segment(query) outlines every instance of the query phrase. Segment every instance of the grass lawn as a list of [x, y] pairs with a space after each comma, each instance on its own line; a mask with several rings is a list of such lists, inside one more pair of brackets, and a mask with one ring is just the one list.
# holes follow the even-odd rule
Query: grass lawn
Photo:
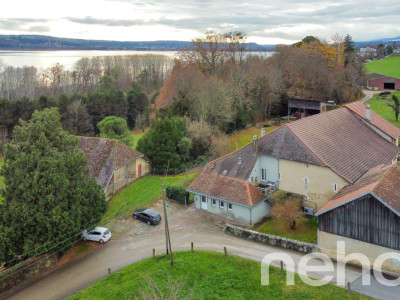
[[[170, 261], [164, 256], [147, 259], [124, 268], [94, 283], [87, 288], [67, 299], [156, 299], [150, 291], [159, 288], [158, 299], [275, 299], [369, 299], [355, 293], [347, 294], [347, 290], [330, 284], [319, 287], [309, 286], [302, 282], [296, 274], [295, 285], [291, 286], [286, 285], [286, 272], [274, 267], [270, 267], [270, 285], [260, 285], [261, 279], [260, 263], [235, 256], [227, 256], [217, 253], [201, 251], [192, 252], [174, 252], [174, 266], [171, 268]], [[176, 298], [170, 297], [176, 291]]]
[[142, 130], [139, 130], [135, 129], [131, 131], [131, 135], [133, 136], [134, 142], [132, 148], [136, 150], [137, 144], [139, 140], [147, 131], [146, 129], [144, 133]]
[[119, 217], [120, 216], [128, 215], [138, 208], [148, 206], [162, 196], [161, 191], [161, 178], [165, 178], [165, 185], [180, 185], [178, 184], [188, 185], [188, 178], [190, 183], [198, 176], [197, 172], [188, 174], [173, 176], [160, 176], [150, 175], [137, 179], [133, 183], [116, 194], [112, 198], [109, 202], [109, 205], [106, 213], [103, 218], [103, 221]]
[[317, 238], [317, 231], [318, 227], [317, 218], [310, 219], [304, 218], [299, 219], [296, 223], [296, 229], [294, 230], [291, 229], [288, 221], [278, 218], [271, 218], [267, 222], [256, 229], [258, 231], [263, 233], [275, 235], [306, 242], [313, 243]]
[[389, 57], [385, 59], [381, 60], [376, 60], [366, 64], [367, 73], [377, 73], [389, 76], [400, 78], [400, 57], [398, 56], [396, 57]]
[[[260, 137], [261, 128], [258, 126], [248, 128], [233, 133], [228, 136], [228, 152], [232, 152], [236, 150], [236, 141], [237, 143], [237, 149], [241, 148], [242, 147], [251, 142], [254, 135], [256, 135]], [[267, 133], [277, 128], [276, 126], [273, 126], [269, 127], [265, 127], [265, 133]]]
[[365, 103], [370, 105], [372, 110], [374, 111], [393, 124], [398, 127], [400, 127], [400, 122], [396, 122], [395, 120], [395, 116], [393, 111], [392, 108], [387, 105], [390, 99], [393, 94], [397, 95], [398, 98], [400, 98], [400, 92], [396, 91], [390, 95], [384, 96], [379, 96], [379, 94], [374, 95], [374, 97]]
[[[0, 155], [0, 169], [1, 171], [4, 161], [4, 157]], [[1, 175], [0, 178], [0, 188], [4, 187], [4, 179]], [[0, 203], [2, 203], [3, 199], [3, 198], [0, 194]]]

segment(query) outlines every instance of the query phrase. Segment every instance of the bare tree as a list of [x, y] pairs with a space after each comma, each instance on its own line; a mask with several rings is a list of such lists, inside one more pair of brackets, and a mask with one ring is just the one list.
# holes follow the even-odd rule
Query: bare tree
[[288, 221], [289, 221], [290, 227], [293, 230], [297, 229], [296, 228], [296, 223], [297, 221], [300, 217], [301, 199], [292, 196], [288, 196], [284, 201], [274, 203], [274, 204], [271, 209], [271, 215], [274, 217], [282, 218]]

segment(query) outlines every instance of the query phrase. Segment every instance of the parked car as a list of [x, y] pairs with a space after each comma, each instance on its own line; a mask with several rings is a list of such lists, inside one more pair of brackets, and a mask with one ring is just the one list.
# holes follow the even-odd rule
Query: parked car
[[100, 227], [95, 227], [94, 229], [88, 232], [86, 231], [88, 230], [83, 231], [82, 236], [83, 237], [81, 237], [83, 241], [89, 240], [99, 242], [101, 245], [111, 239], [111, 233], [109, 229], [108, 228]]
[[153, 210], [149, 209], [137, 209], [133, 214], [133, 218], [138, 219], [148, 224], [149, 225], [156, 225], [160, 223], [161, 219], [161, 218], [160, 214]]

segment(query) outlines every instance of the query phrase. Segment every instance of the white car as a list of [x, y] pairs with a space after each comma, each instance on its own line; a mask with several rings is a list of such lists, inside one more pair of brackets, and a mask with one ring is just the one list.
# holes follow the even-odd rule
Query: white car
[[82, 232], [82, 237], [81, 237], [83, 241], [89, 240], [98, 242], [101, 244], [111, 239], [111, 233], [109, 229], [108, 228], [100, 227], [96, 227], [91, 231], [87, 232], [86, 230]]

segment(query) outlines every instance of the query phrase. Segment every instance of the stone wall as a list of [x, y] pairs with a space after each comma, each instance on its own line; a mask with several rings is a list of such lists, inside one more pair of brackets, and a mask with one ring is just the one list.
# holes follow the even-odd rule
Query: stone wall
[[244, 238], [248, 239], [265, 244], [284, 248], [304, 253], [310, 253], [318, 250], [318, 247], [316, 245], [308, 243], [286, 238], [278, 236], [260, 233], [255, 231], [249, 230], [236, 226], [230, 224], [226, 224], [224, 231], [225, 232]]
[[11, 268], [6, 271], [0, 272], [0, 294], [1, 294], [11, 289], [22, 283], [24, 283], [34, 278], [37, 278], [44, 275], [44, 271], [45, 272], [53, 268], [57, 264], [58, 258], [58, 253], [54, 253], [50, 255], [45, 254], [41, 256], [26, 261], [20, 265]]

